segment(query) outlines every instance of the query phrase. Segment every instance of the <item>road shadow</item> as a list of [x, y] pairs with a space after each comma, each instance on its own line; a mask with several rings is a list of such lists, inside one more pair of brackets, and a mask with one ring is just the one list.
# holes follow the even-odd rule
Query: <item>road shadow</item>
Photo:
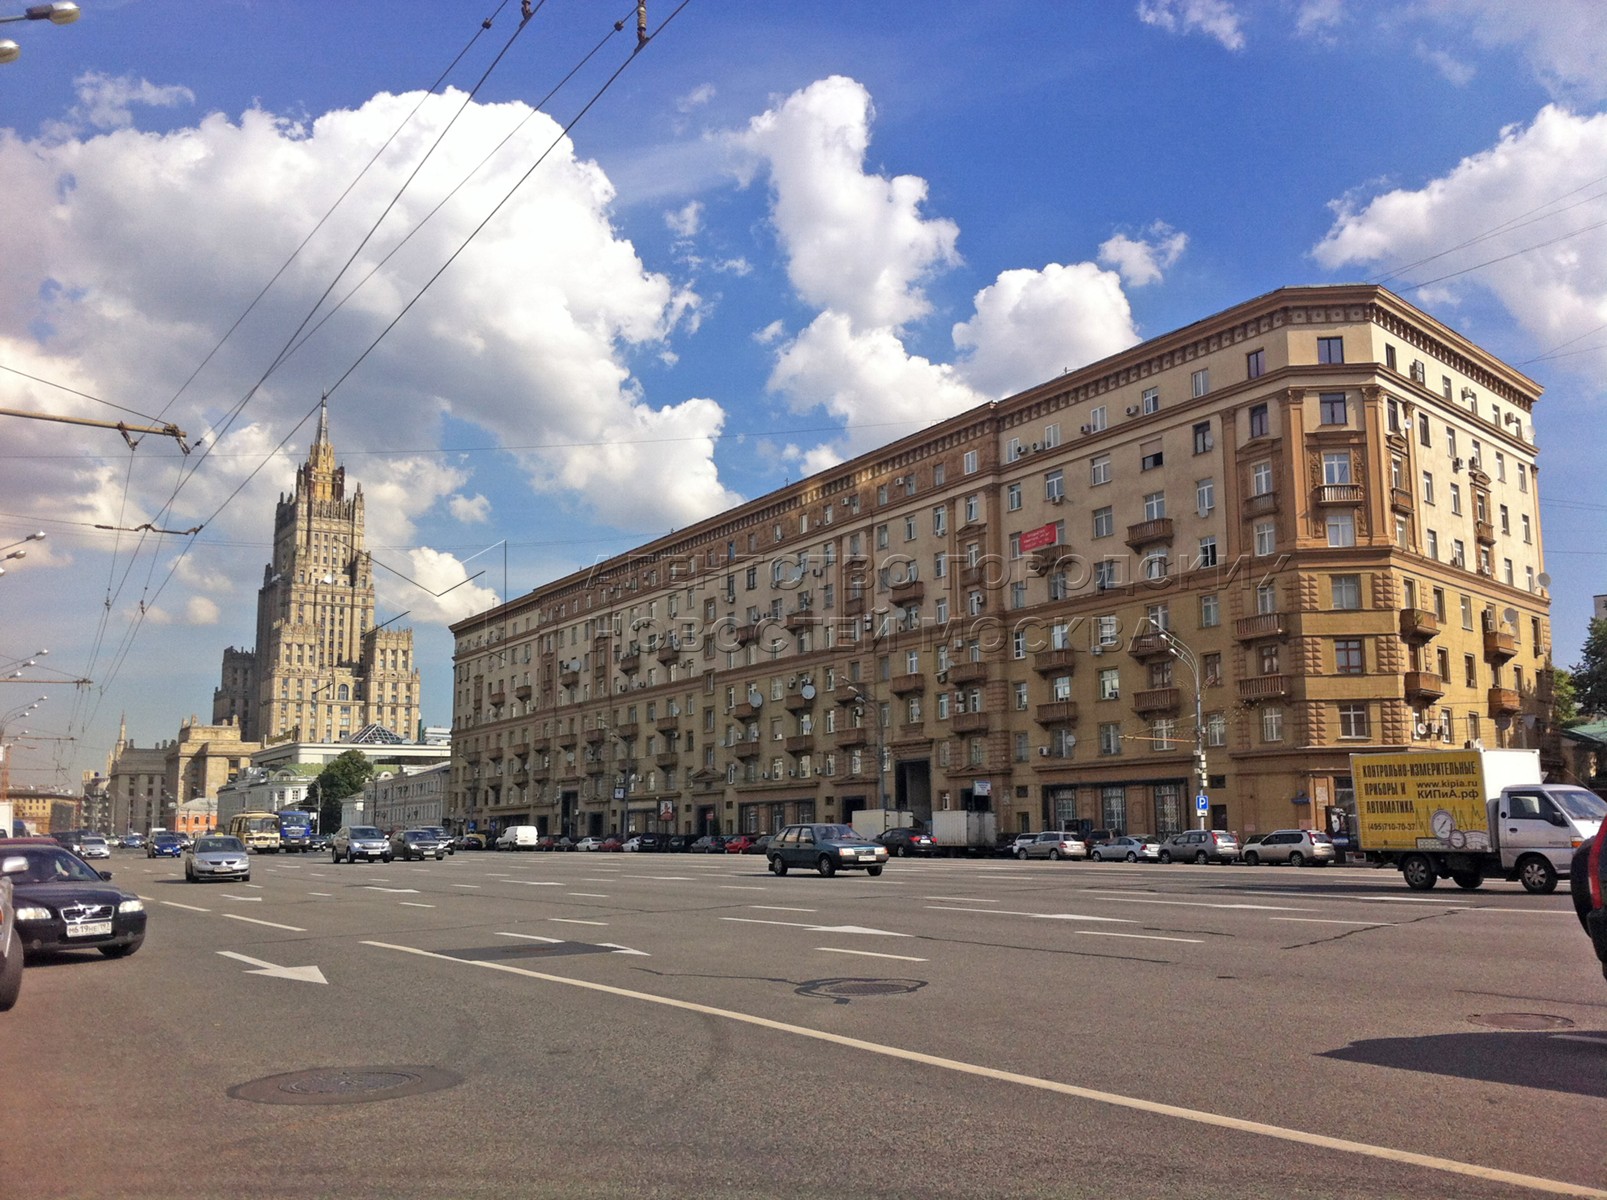
[[1336, 1060], [1478, 1081], [1521, 1086], [1607, 1100], [1607, 1033], [1584, 1031], [1569, 1036], [1550, 1032], [1492, 1032], [1447, 1033], [1414, 1038], [1390, 1038], [1361, 1041], [1319, 1055]]

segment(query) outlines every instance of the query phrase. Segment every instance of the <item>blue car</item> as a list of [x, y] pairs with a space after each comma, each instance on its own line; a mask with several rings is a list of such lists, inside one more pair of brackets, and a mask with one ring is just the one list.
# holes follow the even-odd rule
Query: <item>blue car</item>
[[166, 857], [181, 858], [184, 847], [184, 839], [176, 833], [158, 833], [150, 838], [146, 846], [147, 857]]

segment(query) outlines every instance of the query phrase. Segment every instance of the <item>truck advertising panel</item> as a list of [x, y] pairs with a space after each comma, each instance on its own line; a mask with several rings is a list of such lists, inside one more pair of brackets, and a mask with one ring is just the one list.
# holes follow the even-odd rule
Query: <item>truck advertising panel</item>
[[1358, 832], [1361, 848], [1370, 851], [1486, 852], [1490, 850], [1484, 774], [1479, 750], [1357, 755], [1351, 761], [1356, 797]]

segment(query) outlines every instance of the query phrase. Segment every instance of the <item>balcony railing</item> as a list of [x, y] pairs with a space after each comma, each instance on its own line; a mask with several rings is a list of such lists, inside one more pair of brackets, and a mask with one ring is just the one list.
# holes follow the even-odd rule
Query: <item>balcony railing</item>
[[1290, 681], [1288, 676], [1283, 674], [1269, 674], [1238, 679], [1237, 690], [1241, 701], [1253, 701], [1286, 697], [1290, 690]]
[[896, 695], [906, 695], [924, 692], [928, 683], [924, 674], [914, 673], [895, 676], [889, 683], [889, 690]]
[[640, 670], [640, 654], [638, 650], [633, 649], [619, 656], [617, 662], [619, 670], [626, 674], [633, 674]]
[[1069, 647], [1037, 651], [1033, 656], [1033, 670], [1040, 674], [1061, 674], [1070, 672], [1075, 668], [1076, 651]]
[[1127, 650], [1134, 658], [1147, 658], [1171, 654], [1171, 641], [1157, 631], [1135, 635], [1130, 642]]
[[1350, 483], [1346, 484], [1330, 484], [1320, 485], [1315, 488], [1313, 496], [1314, 503], [1321, 505], [1330, 504], [1361, 504], [1365, 499], [1365, 490], [1361, 484]]
[[950, 665], [947, 669], [948, 681], [956, 686], [987, 681], [988, 675], [988, 663], [981, 661], [966, 661]]
[[836, 730], [835, 735], [836, 745], [843, 747], [864, 746], [867, 741], [867, 730], [862, 726], [850, 726]]
[[787, 752], [794, 755], [810, 753], [815, 749], [815, 736], [811, 733], [791, 736], [785, 739], [784, 745]]
[[1436, 672], [1422, 671], [1409, 671], [1404, 674], [1405, 694], [1409, 700], [1437, 700], [1445, 694], [1445, 682]]
[[1515, 634], [1497, 630], [1486, 629], [1483, 634], [1484, 657], [1491, 662], [1500, 662], [1514, 657], [1518, 651]]
[[1410, 489], [1392, 486], [1390, 490], [1390, 499], [1393, 510], [1400, 513], [1409, 514], [1414, 510], [1414, 496]]
[[1163, 541], [1171, 541], [1173, 537], [1173, 522], [1171, 518], [1161, 517], [1133, 524], [1128, 527], [1126, 542], [1130, 547], [1136, 550], [1145, 545]]
[[1175, 686], [1142, 690], [1134, 693], [1133, 708], [1140, 715], [1178, 710], [1181, 702], [1181, 693], [1179, 688]]
[[924, 582], [918, 579], [906, 579], [892, 585], [891, 590], [891, 598], [895, 604], [904, 605], [918, 603], [924, 599]]
[[1475, 538], [1478, 543], [1488, 546], [1493, 546], [1496, 542], [1495, 526], [1490, 522], [1485, 520], [1475, 520]]
[[1414, 608], [1407, 608], [1400, 611], [1399, 631], [1402, 639], [1415, 642], [1426, 641], [1437, 636], [1440, 630], [1440, 623], [1437, 616], [1433, 611]]
[[1516, 689], [1495, 687], [1488, 690], [1488, 708], [1489, 716], [1494, 719], [1516, 715], [1521, 710], [1521, 697]]
[[1038, 724], [1045, 726], [1072, 724], [1078, 721], [1078, 704], [1074, 701], [1057, 701], [1037, 705], [1035, 711], [1035, 719]]
[[1278, 499], [1275, 490], [1248, 496], [1244, 504], [1244, 513], [1246, 517], [1259, 517], [1275, 514], [1278, 510]]
[[970, 733], [987, 732], [989, 725], [989, 718], [986, 712], [968, 712], [955, 715], [952, 719], [952, 727], [956, 733]]
[[1235, 623], [1235, 635], [1238, 640], [1250, 640], [1268, 637], [1282, 637], [1288, 634], [1285, 613], [1263, 613], [1239, 619]]

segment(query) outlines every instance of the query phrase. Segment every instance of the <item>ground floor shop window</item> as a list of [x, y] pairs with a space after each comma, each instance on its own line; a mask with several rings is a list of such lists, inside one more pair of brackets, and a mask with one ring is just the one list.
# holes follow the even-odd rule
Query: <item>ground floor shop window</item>
[[1166, 832], [1179, 831], [1186, 827], [1183, 817], [1183, 789], [1180, 783], [1155, 784], [1153, 791], [1155, 818], [1155, 828], [1157, 832]]
[[1101, 802], [1100, 810], [1103, 827], [1112, 830], [1125, 830], [1127, 825], [1125, 787], [1121, 785], [1109, 785], [1101, 788], [1100, 798]]

